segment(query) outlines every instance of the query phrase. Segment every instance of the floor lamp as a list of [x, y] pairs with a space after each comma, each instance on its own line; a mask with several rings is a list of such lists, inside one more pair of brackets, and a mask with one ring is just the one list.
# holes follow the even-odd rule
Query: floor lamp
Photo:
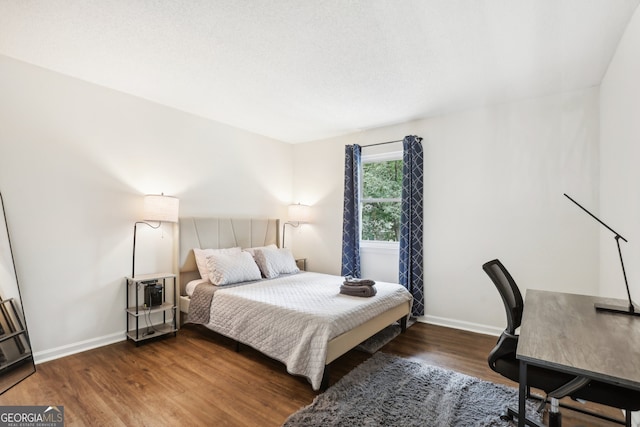
[[286, 225], [290, 225], [293, 227], [297, 227], [303, 223], [307, 223], [309, 219], [310, 210], [310, 206], [297, 203], [299, 204], [295, 204], [289, 205], [288, 210], [288, 221], [283, 224], [283, 232], [282, 247], [285, 248], [285, 237]]
[[[137, 224], [145, 224], [150, 227], [155, 229], [159, 228], [162, 222], [167, 222], [174, 223], [178, 222], [179, 204], [179, 199], [174, 197], [162, 195], [146, 195], [144, 199], [143, 221], [138, 221], [134, 223], [133, 246], [132, 271], [131, 277], [135, 279], [135, 264], [136, 244]], [[157, 225], [153, 225], [148, 222], [157, 222]]]

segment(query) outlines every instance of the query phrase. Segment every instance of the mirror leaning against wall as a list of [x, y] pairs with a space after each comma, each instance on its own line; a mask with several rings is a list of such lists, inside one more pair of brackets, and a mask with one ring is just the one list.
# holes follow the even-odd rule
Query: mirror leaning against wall
[[0, 206], [3, 210], [0, 214], [0, 395], [36, 371], [23, 310], [8, 226], [6, 216], [4, 201], [0, 192]]

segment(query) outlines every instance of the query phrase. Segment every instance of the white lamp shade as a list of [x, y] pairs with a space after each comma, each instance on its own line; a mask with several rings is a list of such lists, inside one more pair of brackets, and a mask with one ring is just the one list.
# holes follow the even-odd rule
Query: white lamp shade
[[310, 206], [301, 204], [293, 204], [288, 206], [288, 215], [289, 221], [303, 223], [309, 222], [310, 214]]
[[174, 197], [161, 195], [146, 195], [144, 199], [144, 206], [143, 219], [147, 221], [174, 222], [172, 223], [178, 222], [179, 206], [179, 199]]

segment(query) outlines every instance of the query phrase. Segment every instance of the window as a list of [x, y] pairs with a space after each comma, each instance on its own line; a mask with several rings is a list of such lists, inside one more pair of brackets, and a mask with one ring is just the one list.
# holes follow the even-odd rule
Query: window
[[361, 213], [362, 217], [361, 240], [366, 241], [398, 242], [400, 237], [401, 200], [402, 190], [402, 151], [374, 156], [362, 156], [362, 198]]

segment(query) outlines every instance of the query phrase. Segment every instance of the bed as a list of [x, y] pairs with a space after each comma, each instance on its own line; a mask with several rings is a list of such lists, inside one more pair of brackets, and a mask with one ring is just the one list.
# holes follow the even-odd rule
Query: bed
[[[338, 294], [343, 277], [309, 272], [282, 274], [274, 278], [254, 280], [228, 286], [207, 286], [211, 293], [208, 306], [202, 307], [202, 295], [206, 285], [196, 286], [202, 281], [193, 249], [256, 248], [278, 244], [280, 222], [276, 219], [214, 218], [181, 218], [179, 222], [180, 238], [179, 261], [180, 306], [181, 318], [191, 322], [190, 315], [195, 318], [207, 311], [207, 319], [195, 321], [212, 330], [249, 346], [285, 364], [289, 373], [306, 377], [314, 390], [325, 389], [328, 385], [330, 363], [368, 338], [396, 321], [400, 321], [404, 331], [412, 302], [410, 294], [399, 284], [376, 283], [378, 294], [371, 299]], [[198, 290], [197, 298], [194, 289]]]

